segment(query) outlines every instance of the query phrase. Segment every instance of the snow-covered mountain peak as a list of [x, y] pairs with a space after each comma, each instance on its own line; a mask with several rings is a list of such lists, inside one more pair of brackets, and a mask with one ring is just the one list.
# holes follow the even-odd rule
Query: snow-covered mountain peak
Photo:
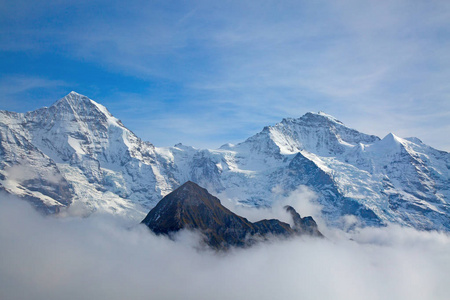
[[[266, 127], [259, 133], [245, 142], [250, 142], [254, 143], [262, 140], [269, 139], [279, 148], [281, 154], [290, 154], [297, 153], [304, 150], [321, 155], [326, 156], [341, 154], [359, 144], [370, 144], [381, 139], [372, 135], [367, 135], [345, 126], [344, 124], [335, 118], [322, 112], [314, 113], [309, 112], [297, 119], [289, 118], [285, 119], [273, 126]], [[272, 143], [264, 143], [269, 145]]]
[[279, 123], [276, 125], [281, 124], [288, 126], [294, 124], [301, 124], [313, 126], [325, 127], [329, 127], [333, 125], [333, 123], [339, 124], [340, 125], [345, 126], [344, 124], [335, 118], [322, 112], [317, 113], [309, 112], [304, 115], [298, 118], [285, 118]]
[[87, 97], [74, 91], [72, 91], [66, 96], [70, 95], [83, 97]]
[[378, 150], [394, 150], [398, 151], [402, 148], [403, 144], [407, 143], [408, 142], [392, 133], [389, 133], [381, 140], [377, 143], [375, 145]]
[[181, 143], [178, 143], [173, 146], [174, 149], [178, 149], [186, 151], [194, 151], [199, 150], [194, 147], [185, 145]]
[[403, 138], [406, 140], [415, 144], [419, 145], [423, 144], [422, 140], [416, 137], [406, 137], [408, 138]]
[[81, 105], [89, 105], [91, 104], [91, 100], [86, 96], [77, 93], [73, 91], [72, 91], [64, 97], [55, 102], [52, 106], [56, 106], [56, 107], [60, 106], [64, 106], [68, 105], [74, 108]]
[[234, 146], [235, 148], [235, 145], [231, 143], [226, 143], [219, 147], [220, 150], [231, 150]]
[[393, 143], [397, 144], [401, 143], [401, 138], [397, 136], [393, 133], [389, 133], [380, 141], [387, 143]]
[[323, 112], [324, 111], [319, 111], [318, 113], [310, 112], [307, 113], [303, 116], [301, 118], [310, 122], [320, 123], [327, 122], [325, 121], [336, 123], [345, 126], [343, 123], [336, 118], [330, 115]]
[[69, 161], [74, 164], [80, 161], [85, 162], [87, 158], [95, 160], [95, 164], [102, 163], [109, 167], [112, 162], [126, 163], [132, 157], [148, 157], [153, 151], [153, 145], [149, 143], [144, 143], [129, 130], [102, 105], [77, 92], [71, 92], [49, 107], [26, 113], [23, 119], [23, 123], [29, 137], [44, 153], [58, 161]]
[[61, 134], [64, 133], [70, 136], [78, 136], [82, 133], [86, 134], [92, 131], [94, 136], [105, 137], [113, 131], [125, 131], [133, 135], [129, 130], [124, 127], [120, 120], [116, 118], [102, 105], [92, 100], [85, 96], [72, 91], [67, 95], [57, 101], [48, 108], [42, 108], [25, 114], [25, 118], [28, 123], [41, 124], [41, 128], [52, 131], [56, 131]]
[[[331, 131], [338, 134], [342, 131], [349, 131], [358, 132], [351, 128], [347, 127], [344, 123], [340, 121], [336, 118], [323, 112], [313, 113], [314, 112], [309, 112], [299, 118], [285, 118], [279, 123], [271, 127], [278, 127], [282, 126], [287, 127], [296, 127], [297, 129], [301, 127], [306, 128], [306, 127], [323, 128], [326, 130]], [[370, 136], [369, 140], [373, 140], [373, 136]], [[362, 133], [357, 132], [361, 135]]]
[[79, 115], [81, 117], [87, 117], [95, 115], [98, 117], [99, 116], [106, 120], [111, 119], [112, 123], [117, 123], [119, 126], [120, 121], [112, 116], [112, 114], [102, 105], [92, 100], [86, 96], [77, 93], [73, 91], [67, 95], [56, 102], [50, 107], [55, 113], [62, 112], [68, 112]]
[[[93, 136], [105, 136], [108, 132], [111, 125], [125, 129], [119, 120], [114, 117], [106, 108], [85, 96], [72, 91], [71, 93], [60, 99], [48, 108], [39, 109], [25, 114], [25, 118], [29, 125], [36, 124], [41, 124], [40, 128], [62, 134], [77, 136], [81, 134], [90, 136], [90, 132], [94, 133]], [[32, 126], [34, 131], [36, 126]]]

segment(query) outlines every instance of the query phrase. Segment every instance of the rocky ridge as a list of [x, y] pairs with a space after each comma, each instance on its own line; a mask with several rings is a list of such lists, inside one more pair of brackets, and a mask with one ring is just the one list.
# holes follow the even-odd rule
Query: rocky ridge
[[203, 236], [205, 243], [215, 249], [227, 249], [233, 246], [242, 247], [250, 246], [259, 240], [263, 240], [275, 236], [287, 238], [299, 235], [322, 236], [314, 220], [310, 217], [303, 218], [290, 206], [285, 209], [293, 216], [294, 223], [293, 227], [276, 219], [264, 220], [252, 223], [245, 218], [235, 214], [222, 205], [219, 199], [210, 194], [207, 190], [190, 181], [188, 181], [171, 193], [166, 196], [150, 211], [142, 222], [156, 234], [170, 235], [183, 229], [199, 231]]

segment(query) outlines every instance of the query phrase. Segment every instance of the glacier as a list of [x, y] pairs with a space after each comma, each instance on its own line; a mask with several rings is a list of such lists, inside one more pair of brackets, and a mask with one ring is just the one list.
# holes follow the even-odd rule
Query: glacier
[[26, 113], [0, 111], [0, 190], [20, 197], [32, 203], [37, 209], [46, 213], [63, 215], [67, 210], [80, 210], [86, 215], [96, 212], [120, 214], [139, 219], [163, 197], [188, 180], [195, 182], [220, 198], [226, 198], [242, 205], [258, 207], [269, 207], [302, 186], [306, 186], [317, 194], [316, 202], [322, 207], [322, 215], [328, 225], [343, 227], [346, 216], [353, 216], [362, 226], [383, 226], [393, 223], [425, 230], [450, 230], [450, 153], [427, 146], [419, 138], [401, 138], [392, 133], [383, 138], [362, 133], [347, 126], [332, 116], [322, 113], [307, 113], [299, 118], [288, 118], [275, 125], [266, 127], [259, 133], [236, 145], [226, 144], [218, 149], [199, 149], [181, 144], [170, 147], [158, 147], [141, 139], [128, 129], [101, 104], [75, 92], [72, 92], [51, 106]]

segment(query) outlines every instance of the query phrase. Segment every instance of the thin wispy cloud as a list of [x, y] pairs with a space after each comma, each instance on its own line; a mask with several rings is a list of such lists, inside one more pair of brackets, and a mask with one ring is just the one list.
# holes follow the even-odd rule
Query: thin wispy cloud
[[28, 111], [48, 105], [48, 99], [51, 97], [57, 97], [58, 94], [64, 91], [71, 86], [62, 80], [55, 80], [34, 76], [12, 75], [6, 75], [1, 77], [0, 78], [0, 94], [2, 106], [0, 109], [5, 110], [20, 111], [22, 112], [28, 110]]
[[[131, 126], [166, 117], [174, 106], [184, 106], [184, 113], [175, 112], [175, 119], [186, 119], [176, 128], [172, 124], [166, 128], [167, 136], [173, 136], [173, 143], [152, 138], [158, 135], [149, 126], [143, 138], [159, 145], [170, 145], [186, 137], [182, 124], [213, 120], [217, 123], [199, 126], [212, 129], [200, 138], [192, 136], [186, 139], [200, 141], [194, 146], [205, 145], [216, 146], [229, 141], [227, 137], [234, 136], [233, 140], [246, 139], [248, 133], [286, 117], [298, 117], [309, 111], [325, 111], [353, 127], [382, 137], [390, 132], [411, 136], [427, 133], [419, 138], [435, 147], [450, 150], [442, 138], [449, 125], [448, 117], [439, 113], [450, 111], [448, 82], [450, 66], [450, 5], [443, 1], [426, 2], [405, 0], [382, 2], [348, 0], [344, 1], [257, 1], [193, 1], [185, 2], [171, 1], [159, 2], [131, 1], [125, 5], [118, 2], [93, 1], [68, 4], [63, 2], [39, 3], [32, 1], [4, 4], [0, 35], [3, 53], [34, 53], [33, 70], [21, 66], [20, 72], [73, 83], [77, 89], [107, 106], [117, 103], [122, 94], [136, 94], [145, 103], [141, 108], [159, 103], [166, 107], [143, 116], [129, 111], [127, 103], [115, 113], [126, 125], [128, 120]], [[68, 73], [58, 70], [44, 71], [45, 60], [69, 65]], [[244, 125], [243, 133], [236, 133], [231, 123]], [[41, 57], [42, 70], [35, 72]], [[6, 72], [13, 67], [7, 64]]]
[[14, 95], [36, 89], [51, 88], [65, 86], [69, 85], [63, 81], [59, 80], [51, 80], [43, 78], [37, 77], [13, 76], [7, 76], [0, 78], [0, 93], [3, 95]]

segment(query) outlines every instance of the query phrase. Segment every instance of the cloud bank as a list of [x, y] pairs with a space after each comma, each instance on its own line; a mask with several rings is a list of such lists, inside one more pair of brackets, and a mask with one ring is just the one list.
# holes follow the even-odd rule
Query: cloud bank
[[152, 234], [142, 226], [129, 227], [126, 221], [118, 218], [97, 215], [86, 219], [74, 218], [45, 218], [38, 214], [25, 203], [2, 195], [0, 202], [0, 299], [238, 299], [447, 299], [450, 291], [447, 278], [450, 267], [450, 237], [443, 233], [423, 232], [397, 227], [361, 230], [349, 236], [337, 235], [330, 239], [316, 239], [302, 238], [260, 244], [249, 249], [237, 249], [227, 253], [216, 254], [207, 250], [195, 250], [196, 235], [186, 232], [181, 234], [176, 242]]

